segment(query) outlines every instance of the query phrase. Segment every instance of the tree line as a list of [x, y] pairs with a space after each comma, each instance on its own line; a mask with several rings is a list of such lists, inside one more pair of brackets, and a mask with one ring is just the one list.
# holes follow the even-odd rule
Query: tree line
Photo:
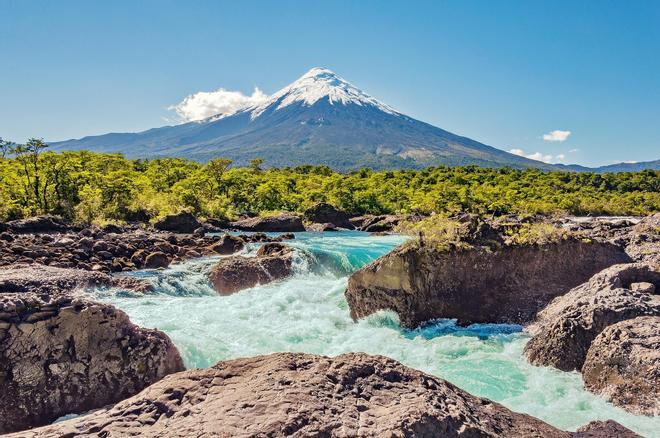
[[116, 221], [150, 220], [184, 210], [204, 217], [233, 218], [244, 212], [266, 214], [277, 211], [302, 211], [315, 203], [324, 201], [349, 212], [360, 214], [413, 213], [427, 214], [462, 211], [493, 215], [513, 213], [528, 214], [569, 214], [644, 215], [660, 211], [660, 171], [649, 170], [638, 172], [612, 173], [563, 172], [528, 169], [465, 167], [431, 167], [420, 170], [373, 171], [367, 168], [342, 174], [322, 165], [278, 168], [264, 168], [263, 159], [255, 158], [248, 167], [233, 167], [230, 159], [218, 158], [202, 163], [181, 158], [143, 159], [128, 159], [120, 154], [93, 153], [88, 151], [52, 152], [41, 139], [31, 139], [22, 145], [0, 139], [0, 220], [4, 221], [41, 214], [56, 214], [82, 223]]

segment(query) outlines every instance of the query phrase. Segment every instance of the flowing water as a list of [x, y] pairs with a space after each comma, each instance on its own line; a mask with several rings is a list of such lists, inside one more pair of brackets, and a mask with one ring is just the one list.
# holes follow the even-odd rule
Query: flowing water
[[[331, 355], [358, 351], [389, 356], [409, 366], [443, 378], [474, 394], [492, 399], [515, 411], [531, 414], [561, 428], [572, 430], [594, 419], [613, 419], [646, 436], [660, 436], [660, 419], [632, 415], [585, 391], [579, 373], [569, 373], [529, 365], [521, 354], [529, 337], [516, 325], [486, 324], [458, 327], [452, 321], [440, 320], [415, 330], [401, 329], [393, 312], [382, 312], [355, 323], [350, 319], [348, 306], [343, 294], [350, 273], [389, 251], [404, 240], [398, 236], [373, 236], [358, 232], [300, 233], [289, 244], [297, 248], [295, 274], [285, 280], [239, 292], [230, 296], [217, 296], [206, 280], [205, 274], [219, 257], [202, 258], [176, 265], [162, 271], [142, 271], [134, 274], [154, 282], [157, 293], [146, 295], [114, 290], [95, 290], [99, 299], [109, 302], [126, 311], [135, 324], [165, 331], [178, 347], [188, 368], [209, 366], [220, 360], [285, 351], [304, 352]], [[244, 249], [245, 255], [253, 255], [256, 245]]]

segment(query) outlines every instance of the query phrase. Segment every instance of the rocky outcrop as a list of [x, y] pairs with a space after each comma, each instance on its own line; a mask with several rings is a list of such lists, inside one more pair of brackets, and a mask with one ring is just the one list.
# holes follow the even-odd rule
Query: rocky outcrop
[[362, 318], [379, 310], [389, 309], [398, 313], [402, 324], [408, 327], [414, 327], [426, 321], [439, 318], [457, 318], [460, 324], [489, 322], [526, 323], [533, 319], [537, 312], [554, 298], [585, 281], [595, 273], [614, 264], [629, 261], [628, 257], [620, 247], [607, 243], [567, 240], [543, 245], [518, 245], [488, 248], [475, 247], [471, 249], [441, 250], [430, 245], [426, 246], [407, 244], [356, 272], [350, 278], [346, 295], [353, 319]]
[[0, 433], [20, 430], [50, 423], [64, 414], [79, 413], [105, 406], [133, 395], [166, 375], [184, 369], [179, 353], [166, 335], [156, 330], [142, 329], [132, 324], [124, 313], [109, 305], [95, 303], [62, 291], [48, 295], [26, 292], [0, 294]]
[[268, 243], [259, 248], [256, 257], [235, 256], [223, 258], [212, 268], [209, 274], [209, 279], [215, 290], [221, 295], [229, 295], [243, 289], [250, 288], [260, 284], [265, 284], [286, 277], [291, 274], [294, 251], [290, 247], [277, 243]]
[[586, 388], [591, 391], [599, 394], [615, 404], [637, 414], [660, 416], [660, 316], [640, 317], [616, 323], [605, 328], [592, 342], [582, 368], [582, 373]]
[[111, 276], [105, 273], [66, 268], [59, 268], [47, 266], [17, 264], [10, 266], [0, 267], [0, 293], [21, 293], [30, 292], [51, 295], [92, 287], [118, 287], [143, 292], [150, 290], [152, 286], [146, 281], [131, 277]]
[[57, 216], [44, 215], [46, 216], [40, 216], [12, 221], [5, 224], [0, 224], [0, 231], [18, 234], [31, 233], [56, 233], [68, 231], [72, 227], [61, 218]]
[[576, 432], [572, 434], [572, 438], [643, 438], [629, 429], [612, 420], [607, 420], [605, 421], [593, 421], [584, 426], [578, 428]]
[[393, 231], [396, 226], [401, 222], [405, 220], [412, 220], [416, 218], [416, 216], [410, 215], [367, 215], [361, 216], [354, 217], [349, 220], [350, 224], [360, 231], [373, 232], [388, 232]]
[[616, 323], [641, 316], [660, 316], [660, 296], [632, 290], [633, 284], [646, 281], [660, 287], [660, 273], [651, 266], [637, 263], [613, 266], [593, 276], [590, 280], [551, 302], [548, 306], [539, 313], [536, 321], [528, 327], [528, 331], [534, 335], [525, 348], [525, 354], [532, 364], [550, 366], [566, 371], [582, 369], [585, 359], [594, 339], [609, 326]]
[[[333, 358], [297, 353], [280, 353], [269, 355], [221, 362], [210, 368], [193, 370], [168, 376], [137, 395], [105, 410], [24, 433], [23, 437], [68, 436], [92, 434], [102, 436], [234, 436], [344, 436], [475, 437], [479, 436], [569, 438], [607, 435], [565, 432], [527, 415], [513, 412], [489, 400], [473, 396], [443, 380], [407, 367], [389, 358], [358, 353], [345, 354]], [[634, 434], [613, 422], [608, 425], [598, 424], [589, 427], [593, 431], [614, 430]]]
[[196, 217], [190, 213], [185, 212], [169, 215], [153, 224], [155, 228], [164, 231], [168, 231], [176, 233], [193, 233], [196, 229], [202, 228], [202, 224], [198, 221]]
[[333, 228], [339, 228], [354, 229], [354, 225], [349, 221], [350, 217], [347, 213], [336, 208], [330, 204], [323, 202], [314, 205], [306, 210], [303, 215], [306, 220], [317, 224], [324, 224], [329, 230]]
[[290, 213], [283, 213], [275, 216], [263, 217], [256, 217], [248, 218], [233, 222], [230, 224], [231, 228], [243, 231], [268, 232], [296, 232], [305, 231], [301, 217]]

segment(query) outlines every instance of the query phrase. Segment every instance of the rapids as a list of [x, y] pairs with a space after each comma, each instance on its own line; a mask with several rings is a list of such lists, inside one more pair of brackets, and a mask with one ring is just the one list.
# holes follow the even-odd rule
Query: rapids
[[[440, 320], [414, 330], [401, 329], [393, 312], [382, 312], [355, 323], [350, 319], [347, 303], [343, 295], [350, 273], [389, 251], [405, 240], [399, 236], [373, 236], [360, 232], [296, 233], [296, 239], [286, 242], [298, 249], [293, 276], [282, 281], [242, 291], [230, 296], [217, 296], [206, 281], [205, 274], [219, 257], [203, 258], [182, 263], [161, 271], [142, 271], [133, 273], [156, 284], [156, 294], [143, 295], [119, 290], [97, 290], [93, 292], [100, 300], [109, 302], [127, 312], [134, 323], [166, 332], [178, 347], [188, 368], [209, 366], [220, 360], [285, 351], [304, 352], [329, 355], [358, 351], [389, 356], [409, 366], [443, 378], [474, 394], [492, 399], [513, 410], [530, 414], [563, 429], [573, 430], [594, 419], [613, 419], [646, 436], [660, 436], [660, 419], [630, 414], [585, 391], [579, 372], [568, 373], [529, 365], [521, 354], [529, 337], [517, 325], [479, 324], [461, 328], [448, 320]], [[248, 256], [254, 253], [256, 246], [250, 245], [243, 252]]]

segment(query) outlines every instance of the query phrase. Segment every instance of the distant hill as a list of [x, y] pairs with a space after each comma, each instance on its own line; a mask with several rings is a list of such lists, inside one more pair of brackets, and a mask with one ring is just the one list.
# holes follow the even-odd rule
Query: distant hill
[[592, 168], [576, 165], [563, 165], [559, 164], [554, 166], [560, 169], [578, 171], [588, 171], [601, 173], [612, 172], [635, 172], [649, 169], [654, 170], [660, 170], [660, 160], [652, 160], [654, 161], [627, 163], [619, 163], [603, 166]]
[[[263, 157], [267, 166], [292, 166], [306, 164], [324, 164], [341, 171], [365, 167], [376, 169], [420, 168], [432, 165], [477, 165], [487, 167], [539, 168], [549, 170], [556, 169], [556, 166], [516, 155], [452, 133], [402, 114], [355, 87], [329, 70], [315, 67], [293, 83], [274, 94], [263, 103], [228, 114], [211, 117], [202, 121], [162, 127], [136, 133], [113, 133], [54, 143], [52, 147], [57, 150], [90, 150], [100, 152], [120, 152], [131, 158], [183, 157], [203, 161], [220, 156], [232, 159], [238, 165], [244, 165], [256, 157]], [[583, 170], [578, 166], [566, 166], [570, 170]]]

